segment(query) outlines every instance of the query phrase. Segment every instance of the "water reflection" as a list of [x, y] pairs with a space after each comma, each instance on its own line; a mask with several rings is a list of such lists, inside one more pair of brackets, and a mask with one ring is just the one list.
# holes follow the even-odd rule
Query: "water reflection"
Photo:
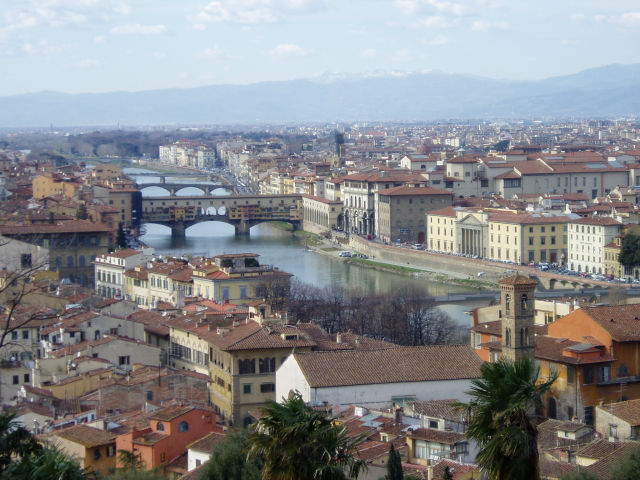
[[336, 257], [308, 251], [300, 240], [291, 234], [266, 223], [252, 227], [250, 237], [235, 237], [233, 226], [220, 222], [202, 222], [187, 229], [185, 238], [172, 238], [170, 228], [147, 223], [142, 240], [161, 254], [181, 255], [185, 254], [213, 256], [224, 253], [259, 253], [261, 263], [271, 264], [293, 274], [302, 281], [321, 287], [336, 285], [352, 288], [357, 288], [367, 293], [380, 293], [402, 288], [417, 287], [431, 295], [445, 295], [449, 293], [471, 291], [472, 289], [460, 286], [431, 282], [423, 278], [414, 278], [389, 272], [385, 272], [346, 263]]

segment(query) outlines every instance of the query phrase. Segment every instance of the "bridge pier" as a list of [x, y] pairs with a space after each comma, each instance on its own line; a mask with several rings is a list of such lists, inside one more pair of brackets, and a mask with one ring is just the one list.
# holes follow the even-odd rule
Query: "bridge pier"
[[185, 223], [182, 221], [175, 221], [171, 227], [172, 237], [177, 238], [184, 238], [185, 236], [185, 229], [186, 231]]
[[250, 227], [251, 227], [250, 223], [244, 220], [241, 220], [239, 224], [235, 225], [235, 235], [238, 236], [250, 235]]

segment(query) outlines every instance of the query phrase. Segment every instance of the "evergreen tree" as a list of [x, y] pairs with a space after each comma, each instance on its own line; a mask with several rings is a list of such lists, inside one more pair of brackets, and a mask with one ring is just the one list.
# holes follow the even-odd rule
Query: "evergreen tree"
[[389, 450], [387, 465], [387, 471], [386, 480], [403, 480], [403, 472], [401, 462], [401, 458], [400, 453], [396, 450], [392, 444]]
[[247, 430], [242, 431], [229, 434], [226, 440], [214, 446], [211, 453], [211, 458], [203, 468], [198, 480], [260, 480], [261, 477], [262, 461], [260, 457], [251, 460], [247, 459], [246, 451], [247, 443]]
[[88, 217], [88, 213], [86, 205], [83, 203], [81, 204], [80, 204], [76, 212], [76, 219], [81, 220], [86, 220]]
[[638, 480], [640, 477], [640, 448], [635, 447], [628, 453], [622, 461], [616, 463], [611, 470], [610, 478], [613, 480]]
[[450, 468], [449, 466], [445, 466], [444, 472], [443, 473], [442, 480], [453, 480], [453, 477], [451, 473]]

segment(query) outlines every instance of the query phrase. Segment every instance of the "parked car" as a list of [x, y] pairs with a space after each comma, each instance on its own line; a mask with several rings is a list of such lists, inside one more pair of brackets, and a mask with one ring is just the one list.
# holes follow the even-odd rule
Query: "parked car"
[[339, 254], [340, 257], [350, 257], [352, 256], [351, 252], [347, 251], [341, 251]]

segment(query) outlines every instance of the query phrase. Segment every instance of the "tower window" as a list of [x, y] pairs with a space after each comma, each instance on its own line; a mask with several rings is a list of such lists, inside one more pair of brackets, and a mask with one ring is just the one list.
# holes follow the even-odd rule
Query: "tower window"
[[526, 294], [522, 294], [521, 299], [521, 310], [522, 312], [526, 312], [528, 308], [528, 298]]
[[506, 294], [505, 297], [505, 310], [506, 314], [510, 314], [510, 310], [511, 296], [510, 294]]

